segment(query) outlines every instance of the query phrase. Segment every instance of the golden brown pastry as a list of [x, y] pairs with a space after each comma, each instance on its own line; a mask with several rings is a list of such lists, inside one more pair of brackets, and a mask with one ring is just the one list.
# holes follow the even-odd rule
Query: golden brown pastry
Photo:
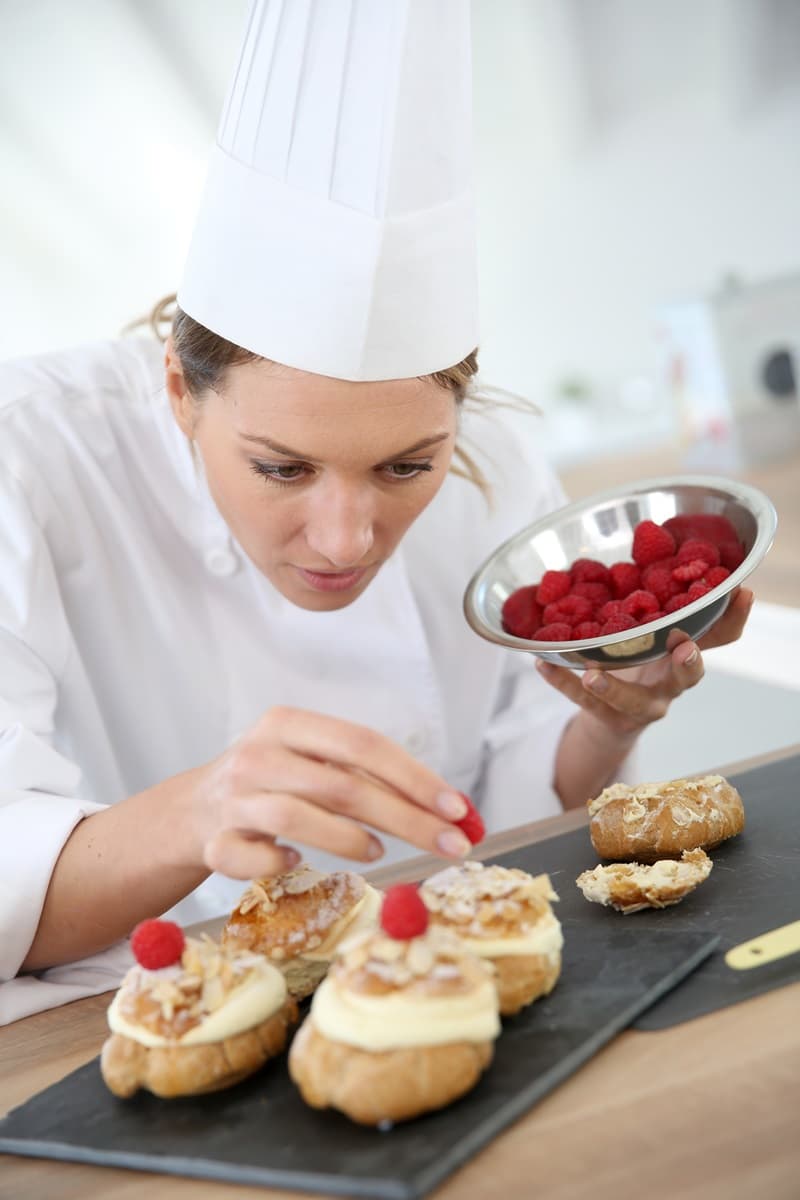
[[685, 850], [712, 849], [728, 838], [740, 833], [744, 826], [744, 812], [740, 794], [722, 776], [712, 775], [694, 779], [679, 779], [667, 782], [641, 784], [633, 788], [617, 782], [588, 803], [591, 842], [599, 855], [605, 859], [651, 863], [661, 858], [678, 857]]
[[263, 954], [284, 974], [291, 995], [299, 1000], [311, 994], [325, 975], [337, 947], [344, 937], [360, 929], [375, 929], [382, 895], [355, 872], [322, 873], [302, 863], [295, 869], [280, 876], [253, 881], [228, 919], [222, 933], [222, 944]]
[[404, 1120], [448, 1104], [473, 1087], [492, 1058], [494, 1040], [500, 1030], [497, 997], [489, 965], [467, 952], [458, 938], [444, 930], [432, 928], [418, 936], [397, 939], [381, 931], [356, 934], [346, 942], [314, 996], [310, 1013], [291, 1045], [288, 1070], [306, 1102], [316, 1108], [334, 1107], [361, 1124], [373, 1125]]
[[713, 865], [711, 860], [702, 849], [683, 851], [680, 862], [673, 859], [659, 860], [649, 865], [634, 863], [616, 863], [584, 871], [575, 881], [587, 900], [612, 907], [627, 915], [648, 908], [662, 908], [676, 904], [708, 878]]
[[552, 990], [560, 975], [563, 938], [560, 924], [552, 911], [550, 902], [558, 899], [547, 875], [533, 876], [519, 869], [484, 865], [473, 860], [442, 870], [421, 884], [420, 894], [430, 912], [433, 924], [449, 929], [460, 937], [467, 949], [494, 964], [501, 1015], [511, 1015]]
[[[285, 980], [262, 956], [222, 947], [208, 939], [188, 938], [176, 963], [152, 970], [137, 963], [128, 973], [107, 1012], [111, 1034], [101, 1050], [101, 1073], [111, 1092], [125, 1099], [142, 1088], [162, 1097], [198, 1094], [225, 1088], [253, 1073], [285, 1047], [288, 1031], [297, 1019], [297, 1003], [288, 995]], [[145, 922], [149, 926], [172, 924], [165, 922]]]

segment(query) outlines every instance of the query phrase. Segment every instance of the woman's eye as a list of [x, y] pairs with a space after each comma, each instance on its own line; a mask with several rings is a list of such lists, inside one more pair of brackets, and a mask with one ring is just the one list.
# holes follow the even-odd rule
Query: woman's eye
[[306, 468], [301, 464], [268, 463], [256, 460], [251, 460], [251, 467], [256, 474], [278, 484], [291, 484], [304, 477]]
[[419, 474], [425, 472], [429, 472], [433, 470], [432, 464], [428, 462], [406, 462], [392, 464], [386, 468], [392, 477], [396, 479], [408, 479], [413, 478]]

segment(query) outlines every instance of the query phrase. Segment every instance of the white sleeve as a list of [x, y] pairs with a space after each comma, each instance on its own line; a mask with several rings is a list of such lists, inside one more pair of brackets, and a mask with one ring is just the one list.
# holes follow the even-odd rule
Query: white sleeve
[[54, 864], [73, 828], [83, 817], [104, 807], [80, 798], [81, 771], [53, 745], [54, 718], [58, 702], [58, 678], [70, 651], [71, 640], [49, 548], [18, 482], [6, 475], [0, 480], [0, 1021], [5, 1007], [5, 990], [18, 972], [35, 935]]
[[510, 663], [503, 676], [497, 706], [484, 736], [481, 778], [477, 791], [486, 826], [493, 832], [560, 813], [563, 808], [553, 785], [556, 752], [565, 727], [578, 710], [577, 706], [545, 682], [536, 671], [534, 656], [509, 650]]

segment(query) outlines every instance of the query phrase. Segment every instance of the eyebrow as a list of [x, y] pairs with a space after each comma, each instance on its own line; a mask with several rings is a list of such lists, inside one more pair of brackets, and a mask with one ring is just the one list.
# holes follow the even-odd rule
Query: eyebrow
[[[268, 438], [241, 432], [241, 437], [245, 440], [263, 445], [272, 451], [287, 457], [314, 464], [320, 461], [309, 456]], [[384, 460], [379, 465], [401, 459], [442, 442], [448, 438], [449, 433], [445, 431], [419, 441]]]

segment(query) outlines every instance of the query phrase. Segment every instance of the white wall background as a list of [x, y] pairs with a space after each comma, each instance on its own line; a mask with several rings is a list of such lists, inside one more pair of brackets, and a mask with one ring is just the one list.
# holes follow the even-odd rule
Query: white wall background
[[[654, 316], [663, 302], [708, 293], [731, 273], [751, 282], [800, 268], [800, 0], [473, 0], [476, 146], [484, 376], [552, 407], [566, 382], [581, 380], [597, 406], [612, 415], [603, 425], [606, 439], [622, 438], [631, 413], [616, 401], [646, 396], [658, 362], [653, 337]], [[111, 334], [177, 284], [205, 166], [246, 6], [239, 0], [0, 0], [0, 356], [12, 356]], [[569, 428], [589, 453], [593, 436], [579, 425]], [[639, 425], [655, 427], [646, 410]]]

